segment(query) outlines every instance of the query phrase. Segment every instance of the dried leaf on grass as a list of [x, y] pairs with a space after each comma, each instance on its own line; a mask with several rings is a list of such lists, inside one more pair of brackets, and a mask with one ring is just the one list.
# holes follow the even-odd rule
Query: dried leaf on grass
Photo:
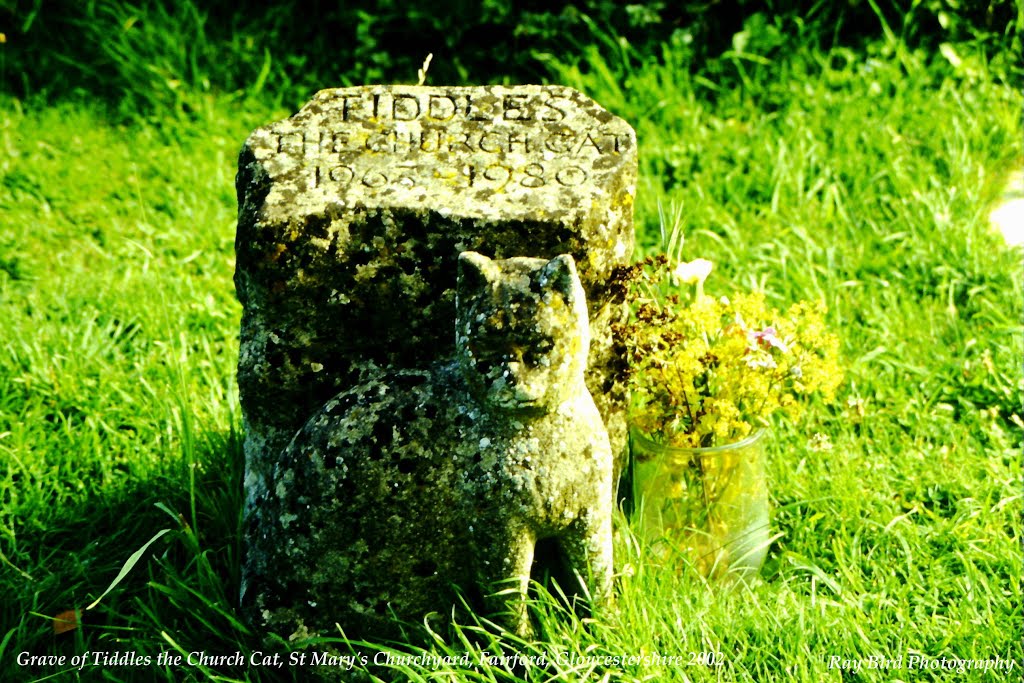
[[79, 627], [79, 614], [78, 610], [66, 610], [53, 617], [53, 632], [57, 635], [74, 630]]

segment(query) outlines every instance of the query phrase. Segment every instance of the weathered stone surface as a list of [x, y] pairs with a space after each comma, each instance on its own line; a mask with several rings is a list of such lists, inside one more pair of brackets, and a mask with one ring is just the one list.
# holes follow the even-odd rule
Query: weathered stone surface
[[[395, 86], [323, 90], [295, 116], [252, 132], [239, 157], [236, 289], [243, 306], [239, 367], [240, 397], [245, 419], [247, 556], [243, 580], [244, 600], [260, 622], [297, 636], [330, 631], [336, 621], [354, 632], [385, 633], [393, 615], [417, 619], [432, 608], [447, 614], [453, 583], [472, 591], [508, 579], [522, 583], [538, 540], [583, 574], [594, 567], [593, 595], [605, 595], [610, 574], [610, 487], [626, 447], [625, 389], [617, 373], [623, 360], [612, 342], [611, 325], [625, 313], [609, 282], [614, 269], [632, 257], [636, 140], [630, 127], [581, 94], [565, 87], [428, 88]], [[479, 252], [480, 285], [494, 272], [512, 280], [486, 290], [509, 295], [491, 333], [456, 326], [456, 272], [460, 252]], [[574, 288], [548, 298], [574, 314], [565, 320], [532, 302], [545, 291], [540, 265], [560, 255], [573, 262]], [[586, 333], [565, 334], [559, 322], [588, 320]], [[509, 605], [515, 626], [523, 630], [522, 600]], [[478, 363], [487, 347], [513, 355]], [[520, 318], [534, 326], [524, 332], [513, 323]], [[543, 357], [551, 365], [525, 372]], [[555, 342], [574, 338], [572, 350]]]
[[[464, 253], [459, 260], [455, 362], [442, 362], [430, 370], [387, 371], [331, 398], [272, 461], [272, 486], [257, 496], [248, 520], [247, 605], [260, 625], [294, 639], [335, 634], [339, 623], [350, 637], [397, 636], [396, 619], [419, 624], [426, 616], [443, 623], [457, 604], [456, 584], [477, 611], [496, 615], [522, 634], [530, 630], [524, 602], [536, 552], [548, 552], [543, 564], [567, 585], [574, 572], [589, 579], [588, 592], [598, 602], [609, 598], [612, 573], [612, 453], [603, 422], [584, 380], [590, 334], [584, 293], [571, 257], [493, 261], [476, 253]], [[488, 597], [497, 588], [510, 588], [502, 597]]]
[[491, 257], [573, 255], [589, 302], [592, 340], [587, 378], [618, 454], [625, 450], [624, 391], [613, 372], [618, 359], [608, 327], [621, 313], [604, 288], [612, 268], [629, 260], [633, 243], [632, 209], [636, 176], [636, 137], [628, 125], [573, 89], [551, 86], [450, 88], [393, 86], [323, 90], [294, 117], [254, 131], [241, 152], [237, 182], [239, 203], [236, 285], [243, 308], [239, 370], [240, 395], [246, 424], [248, 504], [271, 480], [270, 463], [315, 410], [337, 392], [357, 385], [382, 368], [422, 368], [453, 355], [455, 262], [460, 251], [474, 250]]

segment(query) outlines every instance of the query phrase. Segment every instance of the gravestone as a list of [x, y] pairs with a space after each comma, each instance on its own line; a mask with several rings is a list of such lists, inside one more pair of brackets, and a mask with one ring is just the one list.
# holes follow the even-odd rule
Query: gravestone
[[590, 348], [585, 380], [607, 429], [618, 473], [626, 446], [623, 358], [612, 342], [611, 327], [625, 312], [612, 281], [613, 270], [631, 260], [637, 156], [633, 129], [579, 92], [559, 86], [475, 87], [370, 86], [321, 91], [293, 117], [255, 130], [245, 143], [239, 159], [236, 288], [243, 307], [238, 378], [246, 432], [246, 517], [275, 486], [274, 463], [306, 421], [339, 392], [378, 381], [384, 373], [402, 369], [421, 370], [455, 356], [455, 289], [458, 254], [470, 250], [491, 258], [572, 256], [589, 308]]

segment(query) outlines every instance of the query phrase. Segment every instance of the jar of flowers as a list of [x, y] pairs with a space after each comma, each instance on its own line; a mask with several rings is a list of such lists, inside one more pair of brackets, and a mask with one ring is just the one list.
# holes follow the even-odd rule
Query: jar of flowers
[[838, 338], [825, 329], [823, 306], [799, 302], [782, 313], [768, 305], [763, 293], [753, 292], [714, 297], [703, 289], [713, 265], [704, 259], [673, 263], [663, 254], [633, 265], [623, 279], [629, 283], [632, 301], [630, 320], [617, 330], [628, 359], [628, 384], [631, 392], [630, 419], [631, 467], [635, 523], [657, 554], [681, 553], [703, 576], [718, 577], [728, 574], [749, 578], [759, 572], [771, 540], [764, 446], [770, 416], [780, 410], [794, 418], [802, 411], [804, 399], [815, 394], [831, 402], [843, 377], [838, 361]]

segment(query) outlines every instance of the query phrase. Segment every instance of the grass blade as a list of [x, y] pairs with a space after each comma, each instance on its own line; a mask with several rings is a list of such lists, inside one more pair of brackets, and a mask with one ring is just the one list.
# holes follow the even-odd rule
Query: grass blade
[[152, 538], [128, 558], [118, 574], [112, 582], [102, 594], [93, 602], [84, 609], [91, 610], [108, 594], [121, 582], [140, 560], [145, 552], [154, 542], [167, 533], [172, 529], [163, 529], [155, 534]]

